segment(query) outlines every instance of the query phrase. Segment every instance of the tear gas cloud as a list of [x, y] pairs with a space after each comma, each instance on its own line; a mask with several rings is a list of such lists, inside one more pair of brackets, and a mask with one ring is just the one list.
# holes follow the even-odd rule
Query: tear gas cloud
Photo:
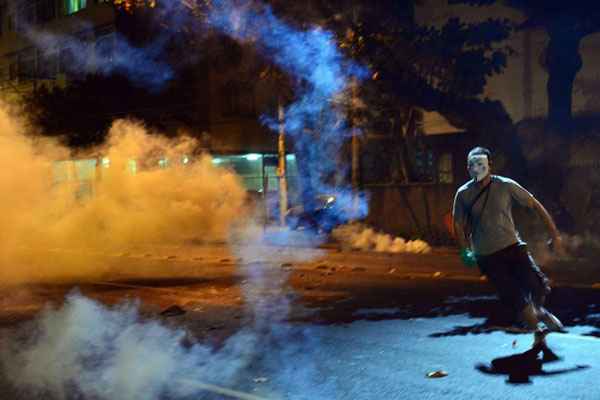
[[[216, 387], [252, 393], [257, 398], [332, 399], [336, 393], [335, 380], [327, 379], [327, 375], [317, 363], [319, 349], [317, 332], [282, 324], [261, 325], [240, 331], [227, 339], [219, 349], [199, 344], [189, 344], [191, 338], [186, 331], [169, 327], [159, 321], [147, 320], [140, 316], [136, 304], [126, 303], [109, 308], [74, 293], [69, 295], [61, 309], [48, 308], [37, 318], [22, 328], [22, 332], [5, 340], [0, 350], [0, 371], [10, 383], [28, 395], [56, 400], [75, 398], [106, 400], [113, 400], [213, 398], [209, 393]], [[254, 379], [261, 376], [270, 377], [268, 385], [256, 391]], [[207, 385], [215, 386], [207, 391]]]
[[[307, 398], [306, 387], [310, 387], [309, 398], [334, 398], [336, 393], [334, 383], [327, 383], [315, 360], [319, 347], [318, 339], [311, 332], [295, 329], [285, 324], [289, 305], [284, 289], [286, 275], [277, 264], [278, 275], [268, 270], [268, 263], [258, 262], [244, 268], [249, 282], [244, 292], [249, 313], [254, 313], [254, 323], [250, 330], [235, 334], [218, 352], [202, 346], [182, 347], [183, 332], [168, 329], [155, 322], [142, 322], [131, 305], [110, 310], [77, 296], [71, 296], [61, 310], [48, 310], [35, 322], [27, 341], [13, 340], [2, 355], [3, 368], [15, 386], [59, 396], [79, 390], [84, 398], [128, 399], [191, 396], [196, 389], [182, 381], [235, 385], [241, 373], [272, 372], [278, 379], [270, 385], [289, 398]], [[3, 209], [14, 218], [4, 236], [12, 239], [3, 243], [7, 249], [28, 248], [20, 257], [37, 255], [35, 249], [47, 247], [98, 247], [111, 250], [128, 244], [177, 241], [199, 236], [219, 238], [226, 236], [242, 208], [243, 190], [233, 174], [213, 168], [207, 157], [190, 167], [176, 166], [166, 169], [142, 169], [132, 177], [126, 167], [130, 159], [151, 160], [161, 153], [173, 161], [193, 148], [193, 141], [182, 139], [173, 141], [147, 134], [140, 124], [117, 120], [111, 129], [108, 144], [101, 152], [110, 160], [110, 168], [101, 170], [104, 176], [94, 184], [94, 196], [83, 201], [75, 200], [73, 188], [51, 184], [48, 168], [55, 154], [36, 155], [36, 145], [18, 135], [19, 124], [7, 118], [1, 118], [14, 125], [5, 140], [24, 154], [15, 160], [15, 154], [6, 154], [14, 173], [1, 176], [0, 186], [10, 193], [22, 182], [21, 173], [27, 173], [29, 195], [9, 196]], [[351, 79], [362, 77], [365, 71], [342, 58], [332, 34], [316, 27], [307, 31], [299, 31], [277, 19], [266, 6], [238, 8], [230, 1], [215, 1], [209, 20], [212, 26], [239, 41], [249, 41], [296, 80], [296, 101], [286, 107], [286, 134], [292, 137], [302, 164], [315, 169], [302, 177], [318, 192], [333, 194], [341, 204], [351, 204], [352, 191], [331, 183], [331, 176], [344, 173], [336, 160], [349, 133], [342, 104]], [[234, 249], [246, 263], [257, 255], [261, 261], [274, 259], [254, 246], [256, 238], [249, 231], [245, 235], [251, 239]], [[17, 274], [3, 266], [4, 276], [27, 278], [26, 268]], [[88, 270], [87, 262], [78, 262], [77, 273], [90, 275], [98, 272]], [[277, 122], [268, 115], [262, 121], [275, 130]], [[367, 211], [364, 199], [359, 208], [359, 217]], [[64, 149], [52, 145], [52, 152], [64, 153]], [[43, 273], [49, 275], [60, 272], [49, 269]], [[20, 261], [19, 257], [13, 256], [6, 261]], [[38, 257], [48, 260], [42, 251]]]
[[388, 234], [376, 232], [374, 229], [359, 223], [353, 223], [337, 227], [332, 232], [332, 236], [346, 248], [351, 249], [380, 252], [425, 254], [431, 252], [431, 247], [425, 241], [419, 240], [407, 240], [401, 237], [394, 237]]
[[106, 400], [128, 400], [168, 398], [184, 398], [198, 392], [198, 387], [185, 382], [219, 383], [235, 381], [236, 375], [251, 360], [256, 344], [256, 336], [241, 332], [228, 340], [218, 354], [206, 346], [196, 345], [186, 346], [182, 344], [186, 334], [183, 330], [175, 330], [155, 321], [145, 321], [139, 315], [135, 304], [128, 303], [109, 309], [91, 300], [73, 294], [68, 297], [63, 307], [59, 309], [48, 308], [34, 321], [27, 326], [28, 338], [26, 342], [12, 338], [2, 347], [0, 360], [5, 377], [14, 385], [32, 394], [46, 398], [63, 399], [76, 397]]
[[[96, 276], [105, 272], [92, 263], [94, 252], [83, 252], [64, 254], [56, 253], [51, 257], [48, 251], [53, 249], [90, 250], [105, 252], [121, 251], [137, 244], [177, 244], [189, 239], [226, 240], [234, 221], [239, 221], [244, 201], [245, 192], [235, 173], [213, 167], [209, 156], [201, 157], [195, 162], [184, 164], [180, 161], [185, 156], [191, 157], [196, 142], [189, 138], [168, 139], [162, 136], [151, 134], [139, 123], [122, 120], [115, 121], [110, 130], [107, 144], [93, 153], [104, 156], [105, 163], [91, 164], [88, 171], [68, 163], [65, 167], [79, 178], [83, 175], [91, 175], [83, 182], [92, 195], [82, 196], [81, 179], [56, 182], [56, 160], [68, 159], [70, 151], [49, 141], [34, 140], [26, 135], [25, 122], [11, 115], [5, 107], [0, 107], [0, 164], [0, 187], [3, 193], [0, 205], [4, 221], [0, 228], [0, 252], [3, 256], [0, 266], [0, 277], [4, 282], [54, 278]], [[170, 168], [159, 168], [158, 161], [161, 157], [170, 161]], [[86, 159], [91, 156], [79, 153], [76, 158]], [[132, 171], [133, 159], [136, 171]]]

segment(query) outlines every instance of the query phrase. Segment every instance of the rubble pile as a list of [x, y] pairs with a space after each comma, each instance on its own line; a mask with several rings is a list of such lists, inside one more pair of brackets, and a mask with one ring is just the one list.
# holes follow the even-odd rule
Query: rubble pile
[[377, 232], [372, 228], [360, 223], [352, 223], [337, 227], [332, 232], [332, 237], [344, 247], [356, 250], [397, 253], [406, 253], [425, 254], [431, 252], [431, 248], [429, 244], [421, 240], [406, 240], [400, 237], [394, 237], [388, 234], [381, 233]]

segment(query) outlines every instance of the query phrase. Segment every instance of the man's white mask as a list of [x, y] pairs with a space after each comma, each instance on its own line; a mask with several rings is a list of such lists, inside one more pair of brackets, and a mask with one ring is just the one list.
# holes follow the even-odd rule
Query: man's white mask
[[468, 159], [468, 166], [469, 176], [477, 182], [481, 181], [488, 175], [490, 170], [488, 157], [483, 154], [477, 154], [471, 155]]

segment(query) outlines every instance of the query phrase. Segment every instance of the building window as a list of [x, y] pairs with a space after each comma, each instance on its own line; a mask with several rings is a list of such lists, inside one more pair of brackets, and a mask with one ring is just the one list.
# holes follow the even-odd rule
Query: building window
[[221, 105], [222, 116], [226, 117], [235, 116], [239, 116], [239, 89], [238, 85], [234, 82], [228, 82], [221, 90], [221, 97], [222, 107]]
[[47, 22], [55, 18], [56, 14], [55, 1], [53, 0], [38, 0], [36, 4], [36, 18], [38, 23], [42, 23]]
[[438, 162], [438, 182], [442, 184], [451, 184], [454, 182], [453, 165], [453, 159], [451, 153], [444, 153], [439, 157]]
[[250, 84], [231, 81], [226, 84], [221, 90], [222, 116], [227, 117], [254, 116], [256, 113], [255, 108], [254, 87]]
[[87, 7], [87, 0], [66, 0], [66, 12], [68, 15], [73, 14]]
[[76, 57], [72, 48], [66, 47], [62, 49], [58, 55], [58, 72], [62, 74], [69, 80], [76, 80], [81, 79], [85, 77], [86, 70], [86, 66], [82, 64], [82, 62], [80, 58], [81, 56]]
[[35, 79], [36, 77], [36, 54], [35, 49], [30, 49], [22, 52], [18, 54], [17, 61], [17, 65], [19, 78], [22, 78], [26, 80]]
[[0, 35], [3, 34], [5, 26], [5, 17], [9, 17], [6, 14], [6, 6], [4, 3], [0, 3]]
[[96, 39], [95, 51], [96, 55], [96, 69], [102, 70], [107, 64], [111, 64], [113, 61], [115, 43], [115, 39], [113, 34], [106, 34]]
[[434, 159], [432, 151], [426, 148], [418, 148], [415, 153], [415, 175], [416, 181], [421, 182], [433, 182], [435, 178]]
[[58, 56], [57, 52], [53, 52], [47, 53], [38, 52], [38, 60], [40, 60], [39, 65], [38, 72], [40, 79], [55, 79], [58, 71]]
[[13, 81], [18, 79], [18, 65], [16, 61], [14, 60], [10, 62], [9, 67], [9, 80]]

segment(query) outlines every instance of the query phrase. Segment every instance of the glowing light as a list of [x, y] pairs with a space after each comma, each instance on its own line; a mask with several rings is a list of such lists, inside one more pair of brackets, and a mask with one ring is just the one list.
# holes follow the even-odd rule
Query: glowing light
[[183, 164], [187, 164], [189, 161], [189, 160], [188, 156], [183, 156], [182, 161]]
[[134, 176], [137, 172], [137, 165], [136, 160], [132, 159], [129, 159], [128, 161], [128, 165], [130, 173]]
[[101, 161], [101, 165], [105, 168], [108, 168], [110, 165], [110, 159], [106, 157], [103, 157]]
[[213, 158], [212, 161], [213, 164], [220, 164], [222, 161], [222, 159], [218, 158]]
[[261, 155], [259, 154], [251, 153], [246, 155], [245, 156], [246, 160], [251, 161], [255, 161], [260, 159], [261, 157]]

